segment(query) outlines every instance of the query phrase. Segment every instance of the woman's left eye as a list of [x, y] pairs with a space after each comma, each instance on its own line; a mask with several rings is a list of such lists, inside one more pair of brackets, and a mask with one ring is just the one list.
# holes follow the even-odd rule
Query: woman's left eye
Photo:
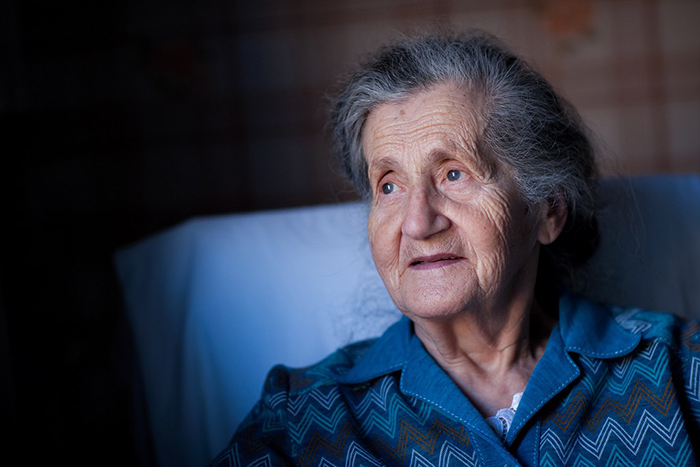
[[397, 186], [393, 183], [389, 182], [388, 183], [384, 183], [381, 188], [383, 193], [383, 194], [387, 195], [392, 193], [395, 191], [396, 187]]
[[448, 181], [455, 181], [459, 180], [462, 176], [462, 172], [458, 170], [451, 170], [447, 172], [447, 177], [446, 177]]

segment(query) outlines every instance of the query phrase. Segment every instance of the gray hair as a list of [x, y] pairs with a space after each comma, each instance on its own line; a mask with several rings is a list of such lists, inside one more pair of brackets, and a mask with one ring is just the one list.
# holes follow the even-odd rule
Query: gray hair
[[438, 34], [405, 39], [381, 49], [354, 73], [333, 103], [331, 122], [336, 153], [339, 157], [344, 174], [353, 184], [363, 198], [368, 198], [371, 192], [361, 142], [363, 126], [370, 112], [382, 103], [399, 101], [437, 84], [449, 82], [456, 83], [478, 97], [485, 126], [482, 134], [477, 135], [477, 150], [485, 160], [497, 160], [509, 167], [526, 202], [532, 206], [543, 202], [556, 203], [563, 198], [567, 203], [568, 217], [564, 231], [555, 242], [544, 249], [558, 273], [566, 272], [572, 281], [574, 270], [592, 256], [598, 245], [598, 231], [595, 213], [596, 202], [594, 190], [598, 177], [593, 148], [587, 136], [587, 131], [575, 109], [559, 95], [543, 77], [524, 61], [509, 51], [493, 37], [480, 33], [465, 35]]

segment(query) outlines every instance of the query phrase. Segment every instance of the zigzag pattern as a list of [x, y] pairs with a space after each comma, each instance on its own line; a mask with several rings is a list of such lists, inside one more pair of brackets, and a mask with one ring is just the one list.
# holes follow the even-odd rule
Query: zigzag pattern
[[412, 444], [418, 446], [431, 455], [435, 453], [435, 449], [439, 439], [445, 439], [446, 436], [459, 442], [463, 449], [469, 444], [466, 428], [463, 426], [457, 429], [436, 418], [434, 422], [426, 432], [424, 427], [415, 427], [405, 420], [401, 420], [400, 427], [399, 436], [391, 443], [377, 436], [376, 439], [378, 445], [382, 446], [387, 453], [394, 459], [400, 463], [404, 462], [408, 447]]
[[579, 361], [589, 370], [591, 374], [595, 375], [600, 369], [603, 365], [603, 360], [596, 359], [583, 355], [579, 356]]
[[636, 353], [634, 357], [625, 357], [619, 364], [614, 365], [612, 371], [613, 375], [616, 379], [611, 380], [609, 384], [609, 389], [617, 394], [624, 394], [627, 390], [630, 384], [640, 378], [644, 378], [657, 386], [661, 384], [661, 380], [664, 376], [663, 368], [667, 367], [669, 363], [669, 356], [664, 347], [660, 345], [657, 341], [640, 353], [638, 359]]
[[354, 418], [361, 421], [361, 431], [367, 433], [378, 430], [389, 438], [395, 438], [397, 425], [403, 418], [412, 419], [419, 425], [424, 425], [431, 415], [428, 405], [420, 404], [417, 411], [409, 407], [401, 397], [396, 397], [398, 390], [392, 378], [382, 378], [378, 388], [369, 389], [360, 400], [356, 402], [351, 399], [344, 399], [342, 404], [338, 403], [341, 397], [337, 387], [332, 387], [309, 391], [298, 397], [290, 397], [287, 406], [288, 414], [299, 422], [289, 422], [287, 427], [289, 435], [296, 442], [300, 442], [306, 435], [310, 428], [331, 433], [337, 430], [339, 422], [346, 417], [348, 410], [352, 413]]
[[[617, 317], [627, 329], [657, 337], [643, 340], [633, 353], [624, 358], [608, 362], [580, 356], [582, 376], [568, 392], [562, 395], [559, 403], [543, 421], [540, 448], [542, 465], [571, 465], [580, 466], [603, 465], [671, 465], [675, 466], [692, 464], [692, 450], [687, 429], [690, 415], [691, 425], [700, 422], [700, 404], [691, 404], [691, 413], [683, 414], [674, 383], [672, 348], [668, 344], [671, 331], [666, 324], [673, 319], [667, 315], [653, 316], [656, 321], [648, 321], [645, 314], [632, 310]], [[686, 384], [684, 395], [688, 401], [700, 402], [700, 357], [691, 354], [685, 358]], [[692, 351], [699, 351], [698, 334], [700, 326], [694, 325], [683, 332], [683, 347]]]
[[[471, 445], [466, 428], [434, 410], [430, 405], [401, 393], [395, 377], [389, 376], [379, 379], [359, 391], [336, 385], [318, 385], [314, 382], [309, 383], [306, 390], [294, 393], [281, 391], [266, 395], [260, 408], [261, 423], [249, 428], [258, 432], [253, 436], [243, 436], [244, 440], [231, 450], [228, 459], [247, 458], [260, 465], [274, 464], [269, 457], [257, 456], [265, 444], [297, 445], [296, 463], [303, 466], [333, 466], [402, 464], [417, 465], [479, 465], [477, 453]], [[297, 380], [305, 380], [305, 375], [296, 375]], [[246, 455], [238, 457], [238, 447]], [[280, 386], [271, 384], [275, 388]]]
[[386, 403], [389, 398], [388, 396], [389, 392], [395, 389], [395, 384], [393, 379], [387, 378], [383, 378], [380, 383], [378, 388], [372, 387], [368, 390], [366, 395], [357, 403], [350, 402], [354, 413], [356, 413], [359, 418], [363, 418], [368, 410], [374, 408], [385, 411], [387, 407]]
[[313, 405], [305, 408], [303, 415], [299, 422], [288, 422], [288, 432], [291, 439], [296, 443], [301, 443], [310, 429], [316, 430], [320, 429], [327, 433], [336, 433], [338, 425], [346, 420], [347, 410], [343, 405], [334, 406], [331, 411], [325, 411]]
[[687, 391], [686, 394], [690, 399], [696, 401], [700, 401], [700, 358], [694, 357], [690, 359], [690, 369], [689, 382], [686, 386]]
[[382, 402], [382, 404], [368, 410], [364, 418], [360, 418], [362, 430], [367, 433], [378, 430], [386, 436], [390, 438], [396, 438], [396, 430], [400, 420], [411, 420], [419, 426], [423, 426], [427, 424], [432, 412], [427, 405], [423, 404], [418, 405], [417, 409], [413, 409], [406, 404], [403, 399], [395, 396], [387, 398], [388, 402]]
[[622, 419], [627, 423], [631, 423], [639, 406], [645, 402], [658, 411], [661, 416], [665, 417], [668, 413], [669, 409], [674, 406], [676, 392], [671, 380], [670, 376], [668, 382], [663, 389], [663, 393], [658, 397], [655, 391], [639, 381], [635, 382], [633, 387], [624, 403], [616, 398], [605, 397], [600, 407], [584, 426], [592, 431], [597, 429], [600, 422], [603, 420], [612, 412]]
[[[579, 360], [589, 371], [579, 384], [583, 384], [590, 394], [601, 394], [601, 385], [605, 384], [605, 390], [618, 395], [623, 395], [628, 393], [630, 385], [636, 383], [641, 377], [648, 380], [657, 386], [661, 385], [661, 380], [664, 376], [662, 369], [669, 365], [669, 356], [665, 348], [657, 340], [641, 345], [639, 351], [632, 356], [628, 356], [615, 363], [612, 367], [613, 378], [608, 379], [603, 375], [596, 374], [603, 369], [606, 373], [610, 371], [602, 360], [593, 359], [582, 355]], [[577, 394], [572, 397], [579, 397]]]
[[[338, 431], [334, 441], [333, 441], [315, 431], [306, 445], [306, 449], [301, 453], [299, 457], [301, 465], [312, 465], [312, 463], [317, 456], [319, 451], [323, 451], [324, 455], [329, 455], [338, 460], [342, 460], [347, 439], [352, 434], [352, 427], [347, 421], [342, 425], [342, 429]], [[354, 443], [350, 442], [348, 448], [352, 448]], [[356, 451], [353, 452], [357, 455]]]
[[321, 410], [330, 410], [333, 408], [340, 397], [337, 387], [331, 387], [324, 390], [314, 390], [303, 393], [301, 396], [294, 397], [290, 397], [287, 403], [287, 409], [292, 416], [297, 416], [301, 409], [305, 409], [309, 406], [319, 405]]
[[670, 422], [668, 426], [664, 426], [657, 418], [644, 411], [634, 430], [630, 434], [629, 427], [612, 418], [607, 418], [602, 426], [594, 436], [586, 436], [581, 429], [577, 430], [576, 436], [571, 436], [566, 443], [551, 429], [545, 430], [540, 441], [543, 446], [548, 444], [557, 454], [561, 462], [567, 463], [572, 453], [584, 451], [590, 454], [598, 460], [602, 457], [613, 435], [618, 442], [610, 444], [619, 447], [625, 447], [632, 455], [637, 456], [641, 446], [653, 438], [647, 435], [650, 429], [657, 436], [652, 439], [660, 439], [669, 447], [675, 447], [680, 434], [685, 432], [683, 420], [679, 409]]
[[[545, 420], [554, 422], [562, 431], [566, 432], [572, 423], [583, 414], [587, 414], [587, 420], [583, 425], [591, 432], [597, 430], [599, 425], [611, 412], [621, 418], [627, 423], [631, 422], [640, 404], [645, 403], [657, 410], [662, 416], [666, 416], [675, 399], [675, 391], [670, 378], [668, 382], [663, 389], [663, 393], [658, 398], [655, 391], [650, 389], [639, 381], [635, 382], [631, 391], [619, 393], [613, 390], [614, 394], [624, 395], [628, 398], [623, 403], [616, 398], [604, 397], [599, 397], [592, 399], [599, 404], [597, 410], [591, 415], [588, 409], [591, 397], [586, 395], [583, 390], [571, 391], [570, 396], [563, 402], [564, 411], [554, 410]], [[577, 423], [577, 427], [582, 425]]]
[[[475, 452], [470, 456], [466, 455], [463, 451], [448, 442], [442, 445], [437, 462], [433, 459], [428, 458], [415, 449], [411, 450], [408, 465], [410, 467], [477, 467], [483, 464], [478, 459]], [[320, 467], [383, 466], [377, 459], [355, 442], [350, 442], [346, 459], [335, 463], [331, 462], [323, 456], [317, 464]]]
[[[572, 462], [566, 461], [566, 465], [574, 467], [591, 467], [606, 466], [615, 467], [622, 466], [626, 467], [651, 466], [673, 466], [692, 465], [692, 449], [690, 444], [686, 443], [677, 451], [668, 449], [659, 445], [652, 439], [641, 457], [636, 457], [630, 458], [618, 447], [614, 445], [610, 447], [610, 452], [607, 460], [603, 463], [598, 460], [593, 460], [586, 457], [584, 453], [577, 453]], [[560, 458], [553, 456], [551, 452], [547, 452], [541, 457], [540, 464], [543, 467], [560, 467], [563, 462]]]
[[617, 307], [612, 307], [611, 310], [615, 316], [616, 321], [625, 329], [635, 334], [638, 334], [648, 330], [652, 327], [652, 324], [645, 320], [641, 320], [633, 318], [642, 310], [639, 308], [633, 308], [625, 309]]
[[685, 348], [692, 352], [696, 352], [700, 351], [700, 322], [692, 322], [688, 323], [687, 327], [684, 331], [681, 336], [681, 345]]
[[273, 466], [270, 454], [264, 454], [258, 458], [254, 459], [248, 459], [243, 463], [238, 452], [237, 446], [234, 445], [227, 453], [226, 451], [222, 457], [221, 455], [211, 467], [240, 467], [244, 465], [248, 467], [271, 467]]
[[454, 446], [450, 443], [445, 443], [441, 449], [439, 455], [438, 467], [442, 467], [462, 465], [470, 467], [475, 467], [481, 464], [478, 460], [475, 451], [472, 451], [472, 455], [468, 456], [464, 451]]
[[[469, 443], [466, 428], [462, 426], [456, 428], [438, 418], [428, 404], [418, 404], [417, 409], [412, 408], [400, 393], [393, 378], [381, 378], [376, 386], [366, 391], [356, 400], [345, 395], [343, 404], [338, 403], [341, 395], [337, 387], [309, 391], [297, 398], [291, 396], [287, 406], [288, 416], [287, 433], [293, 442], [307, 445], [306, 451], [299, 456], [303, 465], [311, 465], [321, 451], [327, 462], [347, 457], [346, 447], [351, 445], [350, 436], [353, 431], [358, 431], [362, 434], [372, 433], [375, 445], [395, 463], [404, 463], [408, 454], [412, 452], [416, 462], [420, 462], [422, 452], [434, 457], [441, 440], [451, 439], [464, 449]], [[464, 458], [467, 465], [473, 464], [475, 453], [465, 454], [454, 448], [447, 452], [450, 459]], [[360, 420], [359, 430], [353, 429], [347, 420], [350, 412], [353, 420]]]
[[[476, 426], [466, 426], [447, 415], [452, 407], [438, 408], [420, 398], [404, 395], [399, 385], [399, 371], [356, 384], [333, 383], [334, 374], [352, 365], [352, 354], [361, 350], [359, 346], [331, 357], [316, 367], [299, 371], [274, 370], [266, 385], [266, 394], [251, 416], [253, 423], [245, 426], [229, 449], [217, 459], [217, 466], [265, 466], [280, 465], [279, 453], [284, 453], [284, 459], [300, 466], [343, 467], [397, 465], [416, 467], [474, 466], [509, 463], [513, 456], [538, 460], [540, 465], [612, 466], [663, 465], [677, 467], [694, 464], [692, 437], [700, 432], [700, 323], [687, 325], [670, 316], [633, 311], [621, 313], [617, 319], [627, 328], [642, 334], [640, 345], [624, 358], [599, 359], [571, 353], [572, 360], [578, 364], [580, 376], [564, 388], [533, 417], [534, 423], [524, 424], [512, 447], [503, 445]], [[528, 452], [515, 452], [519, 446], [530, 446]]]
[[383, 467], [383, 464], [376, 460], [371, 454], [364, 450], [361, 446], [354, 442], [349, 447], [345, 465], [347, 467], [366, 467], [368, 466]]

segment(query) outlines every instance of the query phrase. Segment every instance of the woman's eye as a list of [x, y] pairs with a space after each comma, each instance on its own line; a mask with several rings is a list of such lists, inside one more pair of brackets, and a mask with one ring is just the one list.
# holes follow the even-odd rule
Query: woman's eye
[[390, 194], [395, 191], [396, 187], [397, 186], [393, 183], [387, 182], [389, 183], [384, 183], [381, 188], [383, 193], [383, 194], [387, 195]]
[[458, 170], [449, 170], [447, 174], [447, 180], [450, 181], [455, 181], [459, 180], [462, 176], [462, 172]]

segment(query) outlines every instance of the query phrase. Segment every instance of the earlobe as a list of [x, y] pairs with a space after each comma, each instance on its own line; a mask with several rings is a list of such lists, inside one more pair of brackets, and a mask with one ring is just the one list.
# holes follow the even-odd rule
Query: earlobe
[[564, 196], [560, 196], [555, 199], [551, 199], [544, 202], [543, 201], [541, 219], [538, 235], [538, 239], [541, 244], [546, 245], [553, 243], [558, 237], [562, 231], [566, 222], [568, 214], [568, 209]]

